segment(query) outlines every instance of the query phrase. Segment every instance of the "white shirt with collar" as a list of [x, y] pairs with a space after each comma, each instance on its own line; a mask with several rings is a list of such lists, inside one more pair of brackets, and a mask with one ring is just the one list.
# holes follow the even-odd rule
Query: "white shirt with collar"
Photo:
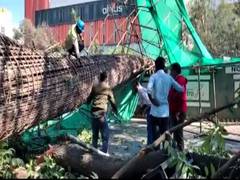
[[166, 73], [162, 70], [158, 70], [157, 72], [152, 75], [151, 76], [149, 80], [147, 88], [148, 92], [148, 93], [152, 95], [152, 98], [156, 99], [160, 104], [160, 106], [156, 106], [152, 104], [151, 107], [150, 114], [155, 117], [162, 118], [170, 117], [169, 116], [169, 112], [168, 95], [171, 88], [172, 87], [178, 91], [179, 92], [183, 92], [183, 87], [178, 84], [170, 75]]

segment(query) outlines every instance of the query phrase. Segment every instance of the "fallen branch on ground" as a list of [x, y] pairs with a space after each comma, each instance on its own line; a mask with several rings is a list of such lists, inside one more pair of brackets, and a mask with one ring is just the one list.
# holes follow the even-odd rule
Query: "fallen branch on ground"
[[116, 172], [112, 178], [114, 179], [118, 179], [124, 177], [126, 173], [128, 173], [129, 168], [133, 166], [137, 166], [137, 162], [143, 158], [144, 156], [153, 151], [157, 150], [160, 144], [165, 141], [168, 136], [169, 132], [170, 134], [181, 128], [183, 128], [186, 126], [190, 125], [191, 123], [200, 121], [203, 119], [208, 119], [210, 116], [215, 114], [221, 111], [232, 107], [235, 105], [240, 103], [239, 99], [238, 101], [234, 101], [226, 105], [212, 110], [212, 111], [205, 113], [204, 113], [199, 116], [195, 118], [191, 118], [191, 119], [172, 128], [171, 128], [166, 132], [160, 136], [157, 140], [154, 141], [154, 143], [140, 150], [140, 152], [135, 156], [126, 164], [120, 170]]
[[[218, 179], [223, 178], [223, 175], [227, 173], [225, 172], [230, 172], [231, 165], [232, 167], [236, 162], [236, 161], [240, 159], [240, 151], [238, 154], [234, 156], [222, 166], [218, 169], [216, 173], [210, 178], [214, 179]], [[240, 177], [240, 176], [238, 177], [239, 179]]]
[[60, 136], [59, 135], [58, 140], [63, 141], [69, 141], [74, 144], [77, 144], [86, 149], [90, 152], [93, 152], [98, 154], [102, 156], [109, 157], [110, 155], [103, 152], [97, 149], [92, 146], [85, 143], [80, 140], [72, 135], [62, 135], [64, 136]]

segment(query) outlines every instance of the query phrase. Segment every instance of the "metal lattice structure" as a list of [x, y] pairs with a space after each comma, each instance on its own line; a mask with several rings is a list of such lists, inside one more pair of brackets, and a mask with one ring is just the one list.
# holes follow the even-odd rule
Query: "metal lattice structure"
[[57, 57], [50, 55], [46, 55], [42, 52], [32, 50], [24, 47], [4, 36], [0, 34], [0, 70], [1, 68], [0, 83], [0, 139], [4, 139], [14, 134], [18, 134], [41, 121], [57, 117], [62, 114], [73, 110], [86, 101], [94, 81], [101, 71], [107, 71], [109, 74], [109, 82], [112, 88], [117, 86], [142, 71], [147, 67], [152, 65], [152, 61], [135, 56], [125, 55], [107, 55], [83, 57], [80, 59], [73, 59], [61, 56]]

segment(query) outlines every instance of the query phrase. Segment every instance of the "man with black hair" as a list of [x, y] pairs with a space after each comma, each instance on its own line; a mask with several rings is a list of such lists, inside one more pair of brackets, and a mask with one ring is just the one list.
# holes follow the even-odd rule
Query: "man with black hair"
[[[182, 93], [177, 92], [175, 89], [171, 89], [169, 95], [170, 116], [170, 125], [172, 126], [176, 126], [179, 124], [183, 123], [186, 117], [187, 107], [187, 92], [186, 88], [187, 84], [187, 79], [182, 75], [181, 74], [181, 67], [179, 63], [175, 63], [171, 65], [171, 76], [184, 88], [184, 92]], [[184, 129], [180, 128], [173, 133], [174, 137], [174, 141], [175, 140], [177, 144], [177, 148], [180, 150], [182, 150], [184, 149], [183, 130]]]
[[100, 131], [102, 138], [102, 148], [101, 150], [105, 153], [107, 153], [108, 149], [109, 131], [108, 124], [106, 118], [106, 114], [108, 107], [108, 105], [109, 101], [111, 105], [114, 112], [117, 113], [117, 110], [115, 101], [112, 90], [107, 82], [107, 74], [106, 72], [102, 72], [99, 77], [99, 81], [97, 84], [93, 85], [93, 87], [89, 96], [87, 100], [87, 103], [92, 103], [91, 106], [91, 112], [93, 117], [92, 122], [92, 144], [96, 149], [98, 146], [99, 131]]
[[169, 128], [169, 111], [168, 96], [169, 92], [172, 87], [178, 91], [179, 92], [183, 92], [183, 87], [182, 87], [168, 74], [164, 72], [165, 66], [165, 59], [162, 57], [158, 57], [155, 62], [155, 72], [150, 78], [147, 86], [149, 99], [150, 99], [152, 103], [150, 112], [150, 116], [152, 123], [153, 131], [152, 129], [154, 141], [155, 140]]

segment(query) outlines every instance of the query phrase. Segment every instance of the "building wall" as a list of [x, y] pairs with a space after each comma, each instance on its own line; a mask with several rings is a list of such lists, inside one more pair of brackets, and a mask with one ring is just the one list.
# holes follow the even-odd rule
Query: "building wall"
[[49, 25], [49, 26], [53, 26], [63, 24], [70, 24], [74, 22], [71, 13], [73, 9], [76, 12], [77, 16], [81, 18], [82, 20], [86, 22], [90, 22], [99, 20], [103, 20], [109, 14], [115, 18], [115, 19], [128, 16], [133, 10], [135, 8], [132, 6], [126, 6], [120, 5], [120, 4], [113, 7], [112, 6], [113, 13], [110, 13], [111, 5], [110, 6], [107, 0], [100, 0], [102, 1], [98, 1], [83, 3], [56, 8], [52, 8], [43, 10], [36, 11], [35, 15], [36, 19], [35, 25], [37, 26], [43, 24], [41, 23], [45, 23]]
[[25, 0], [25, 18], [26, 18], [31, 20], [34, 25], [35, 23], [35, 12], [39, 10], [48, 9], [49, 7], [49, 0]]
[[[86, 22], [85, 25], [85, 30], [83, 34], [84, 36], [85, 46], [89, 46], [93, 39], [94, 38], [95, 43], [96, 43], [100, 45], [106, 44], [104, 45], [113, 45], [118, 43], [123, 36], [125, 31], [127, 30], [127, 22], [125, 17], [121, 17], [123, 18], [114, 19], [110, 19], [106, 21], [102, 20], [100, 20], [92, 22]], [[63, 24], [63, 25], [50, 26], [50, 28], [53, 31], [57, 41], [62, 42], [66, 39], [67, 33], [69, 29], [72, 25], [67, 24]], [[140, 31], [139, 27], [136, 27], [136, 33], [135, 32], [134, 34], [134, 30], [131, 31], [132, 35], [132, 37], [126, 35], [122, 42], [125, 43], [131, 42], [131, 43], [135, 42], [139, 42], [138, 41], [137, 37], [133, 36], [137, 34], [140, 35]], [[119, 29], [118, 31], [116, 30]]]
[[50, 8], [53, 8], [66, 6], [82, 3], [89, 2], [98, 1], [102, 1], [100, 0], [49, 0], [50, 6]]
[[[75, 23], [71, 15], [72, 9], [74, 9], [77, 14], [81, 19], [85, 21], [85, 27], [84, 38], [86, 47], [90, 44], [95, 36], [95, 42], [101, 45], [112, 45], [117, 44], [122, 37], [124, 33], [128, 28], [127, 23], [126, 17], [134, 10], [134, 6], [129, 6], [117, 5], [113, 7], [113, 13], [109, 13], [111, 8], [107, 0], [93, 1], [89, 0], [79, 1], [74, 0], [72, 1], [57, 1], [55, 0], [42, 2], [41, 7], [38, 2], [39, 0], [25, 0], [25, 9], [26, 7], [25, 16], [30, 19], [31, 19], [35, 26], [39, 26], [45, 23], [52, 29], [57, 40], [61, 42], [65, 40], [68, 31], [71, 26]], [[123, 40], [123, 42], [137, 42], [137, 38], [133, 36], [130, 40], [129, 33]], [[139, 36], [140, 29], [136, 26], [136, 31]], [[132, 3], [135, 1], [132, 0], [128, 3]], [[133, 30], [132, 34], [136, 34]]]

